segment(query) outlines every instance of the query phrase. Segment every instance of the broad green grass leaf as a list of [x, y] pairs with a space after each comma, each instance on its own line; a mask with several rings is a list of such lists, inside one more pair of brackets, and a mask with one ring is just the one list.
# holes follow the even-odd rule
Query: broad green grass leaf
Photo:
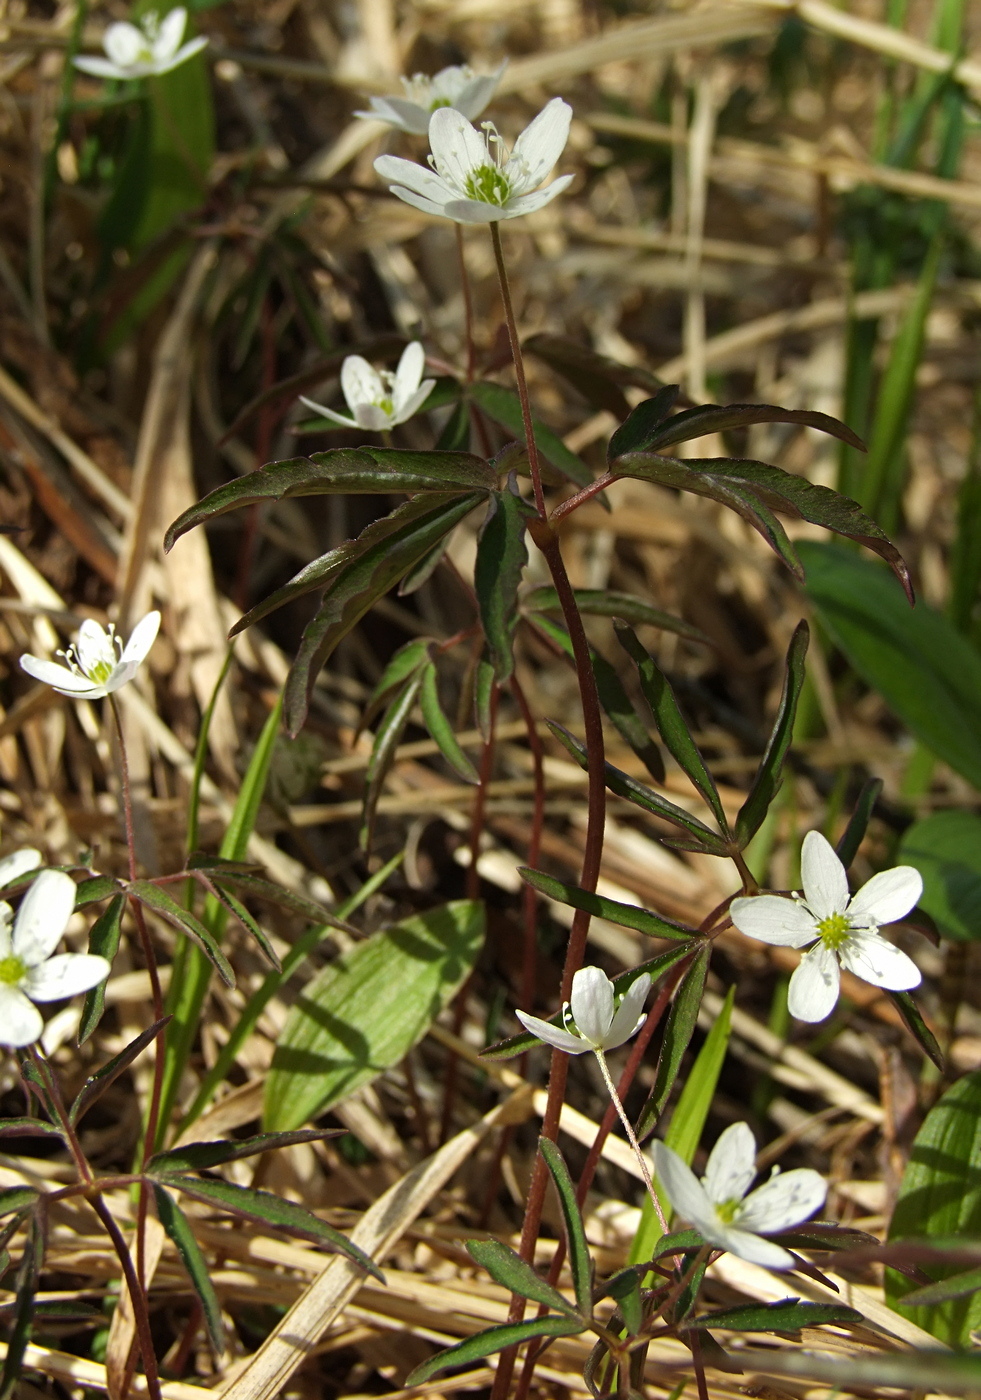
[[214, 151], [215, 123], [208, 66], [205, 56], [199, 53], [166, 74], [146, 80], [151, 114], [146, 196], [139, 220], [130, 239], [134, 248], [145, 247], [171, 226], [179, 216], [203, 203], [207, 195], [207, 180]]
[[444, 905], [380, 931], [328, 965], [308, 985], [292, 1007], [275, 1051], [266, 1087], [263, 1121], [266, 1130], [291, 1130], [317, 1116], [403, 1059], [454, 995], [474, 965], [485, 935], [483, 904], [464, 900]]
[[576, 908], [652, 937], [676, 940], [689, 940], [697, 937], [697, 932], [645, 909], [618, 901], [596, 893], [583, 890], [578, 886], [563, 882], [545, 873], [522, 867], [518, 872], [524, 880], [543, 895]]
[[576, 1190], [561, 1152], [555, 1143], [544, 1137], [540, 1137], [539, 1147], [558, 1195], [566, 1234], [569, 1264], [580, 1317], [584, 1320], [592, 1316], [592, 1264], [580, 1210], [576, 1197]]
[[[516, 393], [509, 388], [487, 381], [472, 383], [468, 391], [471, 397], [488, 416], [511, 433], [517, 442], [526, 443], [520, 401]], [[535, 441], [542, 456], [561, 474], [579, 486], [590, 485], [594, 475], [581, 459], [567, 448], [560, 437], [533, 415], [533, 426]]]
[[414, 1370], [406, 1379], [406, 1385], [422, 1385], [433, 1377], [452, 1367], [464, 1365], [521, 1343], [538, 1338], [569, 1336], [585, 1331], [584, 1324], [579, 1320], [564, 1316], [549, 1315], [516, 1323], [506, 1323], [489, 1328], [468, 1338], [464, 1341], [439, 1352]]
[[72, 1125], [76, 1124], [82, 1116], [157, 1037], [162, 1029], [168, 1024], [170, 1017], [165, 1017], [138, 1034], [130, 1043], [87, 1078], [71, 1106], [68, 1119]]
[[803, 541], [799, 550], [807, 571], [807, 594], [832, 638], [862, 679], [877, 691], [918, 739], [976, 787], [981, 789], [981, 656], [944, 616], [921, 601], [911, 611], [885, 570], [834, 545]]
[[701, 1314], [693, 1324], [697, 1328], [709, 1327], [740, 1331], [795, 1331], [803, 1328], [832, 1324], [863, 1324], [863, 1314], [843, 1304], [824, 1304], [800, 1301], [792, 1297], [769, 1304], [752, 1304]]
[[[91, 954], [103, 956], [112, 964], [118, 950], [121, 933], [121, 918], [126, 905], [126, 895], [118, 894], [112, 897], [108, 906], [99, 916], [90, 929], [88, 950]], [[105, 981], [98, 984], [86, 994], [78, 1034], [78, 1045], [83, 1044], [97, 1027], [103, 1014], [105, 1001]]]
[[[981, 1228], [981, 1071], [974, 1071], [956, 1082], [930, 1110], [913, 1144], [890, 1225], [888, 1239], [894, 1241], [909, 1237], [978, 1238]], [[958, 1349], [972, 1346], [972, 1333], [981, 1323], [981, 1292], [924, 1308], [906, 1309], [902, 1299], [916, 1287], [909, 1279], [891, 1270], [886, 1273], [886, 1297], [889, 1305], [947, 1344]], [[957, 1263], [944, 1268], [929, 1267], [937, 1282], [959, 1272]], [[939, 1376], [930, 1387], [934, 1392], [940, 1388]]]
[[644, 1137], [655, 1128], [671, 1094], [696, 1025], [712, 948], [707, 945], [698, 952], [676, 991], [666, 1025], [659, 1055], [654, 1085], [636, 1124], [637, 1137]]
[[506, 682], [514, 670], [513, 641], [519, 618], [517, 594], [528, 558], [525, 534], [528, 517], [536, 515], [535, 509], [515, 493], [506, 488], [491, 495], [487, 515], [479, 532], [474, 573], [474, 586], [488, 653], [493, 665], [498, 683]]
[[750, 791], [738, 814], [736, 822], [736, 838], [741, 849], [750, 841], [765, 819], [782, 781], [783, 766], [792, 740], [798, 700], [805, 676], [805, 659], [809, 641], [809, 629], [806, 622], [801, 621], [795, 630], [788, 650], [783, 691], [768, 743]]
[[186, 1217], [167, 1190], [154, 1181], [153, 1190], [159, 1219], [168, 1237], [175, 1246], [200, 1302], [212, 1347], [217, 1355], [223, 1354], [225, 1343], [221, 1307], [212, 1283], [209, 1268]]
[[934, 920], [942, 936], [958, 941], [975, 941], [981, 939], [981, 818], [976, 813], [960, 810], [947, 810], [934, 813], [916, 822], [904, 832], [897, 853], [897, 862], [914, 866], [923, 878], [923, 892], [918, 905]]
[[441, 705], [438, 693], [438, 675], [436, 665], [430, 661], [422, 670], [419, 698], [423, 719], [427, 729], [443, 757], [464, 781], [475, 784], [479, 781], [476, 769], [458, 742], [452, 726]]
[[[698, 628], [634, 595], [614, 590], [592, 589], [573, 589], [574, 597], [581, 613], [622, 619], [634, 625], [649, 625], [712, 646], [711, 639]], [[550, 585], [540, 585], [526, 591], [521, 598], [521, 609], [526, 612], [562, 612], [556, 589]]]
[[524, 1260], [510, 1247], [495, 1239], [479, 1240], [467, 1240], [466, 1248], [475, 1261], [488, 1272], [495, 1281], [510, 1291], [568, 1316], [578, 1316], [576, 1308], [555, 1288], [537, 1274], [530, 1264]]

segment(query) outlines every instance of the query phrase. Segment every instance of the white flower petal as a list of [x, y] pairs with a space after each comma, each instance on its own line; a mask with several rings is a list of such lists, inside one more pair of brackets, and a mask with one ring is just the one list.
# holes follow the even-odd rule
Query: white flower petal
[[43, 1019], [35, 1006], [18, 988], [5, 984], [0, 984], [0, 1044], [12, 1048], [20, 1048], [33, 1043], [41, 1036], [43, 1029]]
[[490, 74], [474, 76], [457, 95], [453, 105], [472, 121], [482, 114], [493, 96], [507, 65], [506, 59], [496, 71]]
[[11, 928], [13, 911], [10, 905], [4, 901], [0, 901], [0, 959], [10, 956], [12, 952], [12, 939]]
[[795, 1262], [792, 1255], [774, 1241], [763, 1239], [752, 1233], [730, 1226], [725, 1229], [725, 1238], [721, 1245], [731, 1253], [749, 1262], [773, 1269], [782, 1270], [792, 1268]]
[[507, 206], [500, 206], [467, 198], [448, 200], [438, 212], [443, 216], [464, 224], [489, 224], [509, 217], [506, 211]]
[[651, 987], [651, 977], [646, 973], [634, 981], [624, 994], [607, 1032], [603, 1044], [603, 1049], [614, 1049], [632, 1037], [644, 1022], [643, 1006]]
[[572, 174], [559, 177], [547, 186], [527, 194], [522, 194], [509, 198], [505, 206], [504, 217], [509, 219], [533, 213], [550, 203], [572, 183], [574, 177]]
[[526, 1030], [547, 1044], [571, 1054], [581, 1054], [592, 1048], [583, 1039], [534, 1016], [518, 1010], [515, 1014]]
[[723, 1229], [716, 1212], [703, 1187], [681, 1157], [660, 1140], [654, 1142], [652, 1149], [657, 1178], [663, 1186], [674, 1209], [681, 1217], [687, 1220], [710, 1242], [715, 1242]]
[[117, 68], [130, 68], [141, 60], [146, 61], [150, 56], [146, 38], [142, 30], [127, 22], [123, 21], [110, 24], [103, 37], [103, 47], [108, 57]]
[[385, 431], [392, 427], [393, 420], [392, 415], [379, 406], [371, 404], [358, 404], [355, 410], [355, 415], [359, 427], [364, 430], [376, 432]]
[[849, 917], [855, 924], [873, 920], [879, 924], [888, 924], [906, 916], [922, 896], [923, 882], [919, 871], [910, 866], [899, 866], [876, 874], [858, 891], [852, 900], [848, 910]]
[[38, 868], [44, 862], [41, 852], [33, 848], [23, 848], [0, 860], [0, 889], [18, 880], [25, 874]]
[[357, 417], [357, 408], [363, 404], [373, 404], [385, 396], [385, 387], [377, 371], [361, 355], [351, 355], [344, 358], [340, 375], [341, 387], [345, 398], [353, 414]]
[[74, 881], [64, 872], [45, 870], [38, 875], [22, 899], [15, 919], [12, 938], [12, 952], [29, 967], [34, 967], [48, 958], [62, 937], [75, 905], [76, 889]]
[[333, 422], [345, 427], [355, 429], [359, 426], [354, 418], [342, 415], [306, 397], [301, 395], [299, 400], [312, 410], [320, 414]]
[[429, 141], [436, 169], [445, 182], [461, 194], [465, 194], [467, 179], [476, 170], [494, 163], [493, 156], [489, 153], [484, 139], [464, 116], [453, 107], [443, 107], [432, 113], [429, 125]]
[[852, 934], [842, 945], [839, 952], [842, 965], [849, 971], [869, 983], [892, 991], [907, 990], [920, 984], [922, 975], [913, 961], [901, 950], [876, 933], [859, 931]]
[[186, 28], [187, 10], [182, 7], [175, 7], [162, 18], [155, 38], [152, 43], [153, 58], [157, 63], [170, 61], [177, 53]]
[[209, 40], [207, 36], [199, 36], [192, 39], [185, 44], [168, 60], [157, 63], [153, 69], [158, 76], [169, 72], [184, 63], [195, 54], [207, 47]]
[[[447, 212], [447, 205], [442, 202], [436, 202], [402, 186], [392, 185], [389, 189], [389, 193], [406, 203], [431, 216], [441, 218], [450, 218], [455, 217]], [[471, 222], [468, 220], [456, 220], [464, 222]]]
[[97, 955], [64, 953], [49, 958], [31, 971], [23, 984], [23, 989], [34, 1001], [46, 1002], [64, 999], [87, 991], [108, 977], [112, 967], [106, 958]]
[[127, 69], [122, 69], [110, 60], [97, 56], [80, 55], [73, 58], [74, 65], [80, 70], [94, 76], [107, 79], [124, 80], [136, 75]]
[[752, 1131], [744, 1121], [728, 1126], [717, 1140], [709, 1157], [702, 1185], [709, 1200], [716, 1205], [743, 1198], [756, 1174], [756, 1144]]
[[[374, 169], [383, 180], [405, 188], [437, 205], [440, 209], [447, 199], [452, 198], [453, 192], [435, 172], [417, 163], [398, 157], [383, 155], [374, 160]], [[404, 197], [395, 187], [390, 191]]]
[[819, 1173], [809, 1168], [801, 1168], [776, 1174], [746, 1198], [737, 1209], [732, 1221], [733, 1227], [759, 1233], [770, 1233], [800, 1224], [814, 1214], [824, 1203], [827, 1193], [827, 1183]]
[[81, 670], [90, 678], [94, 668], [101, 666], [113, 667], [117, 663], [118, 655], [113, 645], [111, 635], [92, 619], [85, 619], [80, 626], [75, 642], [75, 650]]
[[357, 117], [382, 120], [396, 128], [417, 135], [425, 135], [428, 131], [429, 111], [415, 103], [402, 98], [393, 96], [388, 98], [372, 97], [369, 100], [371, 110], [354, 112]]
[[788, 993], [788, 1009], [795, 1018], [809, 1022], [821, 1021], [829, 1014], [837, 1002], [840, 988], [840, 975], [838, 961], [834, 952], [823, 943], [819, 943], [803, 956], [799, 965], [792, 975]]
[[154, 610], [143, 617], [133, 630], [122, 653], [121, 665], [140, 664], [146, 658], [157, 636], [161, 618], [159, 611]]
[[799, 902], [774, 895], [765, 894], [738, 898], [732, 901], [729, 912], [734, 926], [746, 935], [775, 946], [804, 947], [820, 935], [814, 919]]
[[415, 394], [420, 385], [425, 367], [425, 351], [420, 341], [413, 341], [404, 349], [397, 367], [392, 395], [395, 413], [398, 413], [406, 402]]
[[427, 379], [422, 382], [418, 389], [402, 406], [393, 417], [392, 426], [407, 421], [420, 410], [429, 396], [436, 383], [435, 379]]
[[25, 653], [20, 659], [21, 668], [34, 678], [64, 694], [91, 698], [96, 691], [102, 693], [100, 688], [84, 677], [77, 675], [66, 667], [54, 662]]
[[579, 969], [574, 975], [570, 1000], [571, 1011], [576, 1028], [580, 1035], [592, 1045], [603, 1046], [613, 1019], [614, 995], [612, 982], [598, 966], [589, 966]]
[[844, 913], [849, 904], [849, 893], [846, 873], [844, 867], [828, 841], [822, 834], [816, 831], [809, 831], [804, 839], [801, 857], [802, 881], [805, 901], [817, 920], [822, 920], [836, 913]]
[[120, 663], [114, 670], [99, 693], [106, 695], [113, 693], [133, 679], [139, 668], [139, 661], [131, 661], [124, 664]]
[[517, 138], [505, 171], [516, 194], [524, 193], [537, 187], [548, 175], [560, 157], [567, 143], [572, 115], [572, 107], [557, 96], [551, 100]]

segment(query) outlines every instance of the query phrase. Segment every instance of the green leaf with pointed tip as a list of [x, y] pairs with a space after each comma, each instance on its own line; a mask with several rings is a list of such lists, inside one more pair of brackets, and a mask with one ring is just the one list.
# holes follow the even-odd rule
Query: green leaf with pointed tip
[[881, 779], [875, 778], [865, 782], [856, 802], [855, 808], [846, 828], [836, 845], [835, 849], [839, 859], [847, 870], [853, 861], [863, 840], [877, 800], [882, 790], [883, 784]]
[[[981, 1232], [981, 1174], [977, 1168], [981, 1155], [981, 1071], [973, 1071], [954, 1083], [931, 1109], [913, 1143], [888, 1232], [890, 1242], [912, 1237], [976, 1239]], [[903, 1300], [919, 1286], [893, 1270], [887, 1270], [885, 1279], [886, 1299], [892, 1309], [910, 1318], [941, 1341], [954, 1348], [971, 1346], [975, 1330], [981, 1325], [981, 1292], [908, 1311]], [[930, 1266], [926, 1271], [937, 1283], [958, 1273], [958, 1263], [942, 1267]], [[940, 1387], [939, 1377], [929, 1385], [934, 1394]]]
[[970, 1294], [981, 1292], [981, 1266], [923, 1287], [918, 1288], [903, 1297], [903, 1303], [905, 1308], [931, 1306]]
[[24, 1211], [34, 1206], [38, 1199], [39, 1192], [33, 1188], [16, 1186], [0, 1189], [0, 1219], [12, 1213]]
[[564, 1316], [546, 1315], [539, 1318], [520, 1322], [496, 1325], [472, 1336], [461, 1342], [438, 1353], [414, 1369], [406, 1379], [406, 1385], [421, 1385], [442, 1372], [456, 1366], [462, 1366], [530, 1340], [574, 1335], [586, 1329], [580, 1320]]
[[223, 885], [235, 887], [257, 898], [271, 903], [314, 922], [325, 923], [337, 928], [350, 930], [343, 920], [338, 919], [321, 905], [315, 901], [266, 879], [261, 876], [248, 873], [227, 873], [223, 871], [220, 877]]
[[437, 542], [428, 553], [407, 573], [398, 586], [397, 593], [399, 597], [409, 596], [419, 590], [430, 578], [444, 557], [449, 543], [448, 535]]
[[[650, 625], [711, 646], [713, 641], [698, 628], [630, 594], [611, 590], [589, 589], [573, 589], [574, 597], [581, 613], [622, 619], [636, 625]], [[526, 612], [562, 612], [556, 589], [549, 585], [540, 585], [526, 591], [521, 598], [521, 609]]]
[[167, 1190], [154, 1181], [153, 1188], [158, 1217], [168, 1237], [175, 1246], [200, 1302], [212, 1347], [217, 1355], [224, 1353], [225, 1339], [220, 1304], [211, 1281], [210, 1270], [186, 1217]]
[[634, 386], [655, 394], [661, 387], [657, 378], [641, 367], [625, 365], [562, 336], [538, 333], [523, 341], [523, 350], [534, 355], [564, 377], [595, 409], [609, 411], [618, 419], [624, 419], [630, 414], [630, 408], [620, 386]]
[[594, 892], [585, 891], [578, 886], [563, 882], [548, 874], [522, 866], [518, 872], [524, 881], [545, 896], [578, 909], [582, 909], [595, 916], [659, 939], [689, 940], [698, 936], [696, 931], [645, 909], [618, 901]]
[[942, 1073], [946, 1072], [947, 1066], [943, 1053], [935, 1036], [923, 1017], [911, 993], [907, 991], [886, 991], [888, 995], [895, 1005], [908, 1029], [929, 1059]]
[[0, 1380], [0, 1400], [12, 1400], [18, 1387], [24, 1357], [31, 1333], [31, 1323], [35, 1296], [40, 1281], [45, 1251], [44, 1223], [39, 1211], [31, 1218], [16, 1279], [14, 1308]]
[[153, 1024], [138, 1034], [130, 1043], [87, 1078], [72, 1104], [69, 1114], [69, 1122], [74, 1126], [82, 1116], [157, 1037], [170, 1020], [168, 1016]]
[[637, 452], [618, 457], [610, 466], [611, 475], [636, 478], [715, 499], [738, 512], [758, 530], [800, 580], [805, 576], [800, 556], [772, 512], [778, 511], [823, 527], [865, 545], [887, 561], [912, 601], [912, 591], [905, 561], [880, 528], [856, 502], [827, 488], [762, 462], [724, 458], [683, 460]]
[[[515, 392], [503, 386], [487, 381], [478, 381], [469, 386], [468, 394], [487, 415], [513, 435], [516, 441], [525, 444], [525, 435], [520, 400]], [[567, 448], [560, 437], [538, 419], [533, 417], [533, 429], [539, 452], [561, 474], [579, 486], [586, 486], [592, 483], [593, 474], [581, 459]]]
[[66, 1136], [61, 1128], [48, 1121], [32, 1117], [0, 1118], [0, 1137], [28, 1137], [53, 1136], [62, 1139]]
[[451, 724], [440, 703], [437, 682], [438, 678], [436, 665], [430, 661], [422, 670], [419, 702], [426, 728], [446, 761], [465, 782], [476, 784], [479, 780], [476, 769], [459, 744]]
[[558, 1194], [566, 1234], [568, 1258], [579, 1312], [582, 1319], [589, 1319], [592, 1315], [592, 1264], [575, 1189], [563, 1157], [556, 1144], [542, 1136], [539, 1140], [539, 1148]]
[[[694, 842], [682, 842], [675, 838], [659, 836], [663, 843], [686, 849], [699, 850], [712, 855], [724, 856], [728, 854], [728, 847], [723, 839], [691, 814], [609, 763], [605, 763], [605, 785], [617, 795], [689, 832]], [[588, 759], [585, 747], [560, 725], [548, 720], [549, 729], [584, 770], [588, 772]]]
[[619, 642], [635, 664], [644, 696], [651, 708], [659, 733], [669, 751], [709, 805], [724, 836], [729, 834], [727, 818], [714, 781], [682, 715], [670, 684], [632, 629], [626, 623], [615, 622], [614, 627]]
[[678, 397], [679, 385], [665, 385], [650, 398], [637, 405], [611, 437], [608, 447], [608, 461], [612, 462], [624, 454], [645, 449], [650, 437], [669, 415]]
[[483, 903], [460, 900], [426, 911], [371, 936], [331, 962], [310, 982], [292, 1006], [277, 1044], [266, 1083], [263, 1124], [267, 1130], [290, 1130], [319, 1115], [402, 1060], [423, 1035], [469, 974], [485, 937]]
[[211, 932], [188, 910], [176, 902], [163, 888], [145, 880], [131, 882], [129, 888], [130, 894], [146, 907], [151, 909], [167, 922], [190, 936], [205, 954], [228, 986], [233, 986], [235, 981], [234, 973]]
[[148, 1161], [144, 1170], [148, 1176], [164, 1179], [170, 1174], [207, 1170], [218, 1165], [299, 1144], [328, 1140], [345, 1134], [346, 1129], [300, 1129], [292, 1132], [256, 1134], [245, 1139], [194, 1142], [156, 1154]]
[[325, 1245], [343, 1254], [383, 1283], [384, 1279], [378, 1267], [368, 1256], [341, 1233], [299, 1204], [268, 1192], [237, 1185], [219, 1178], [203, 1178], [174, 1174], [166, 1176], [167, 1185], [201, 1202], [282, 1230], [291, 1235]]
[[508, 681], [514, 669], [513, 641], [519, 618], [517, 593], [528, 559], [525, 532], [528, 519], [536, 516], [536, 509], [514, 492], [506, 488], [491, 494], [487, 515], [479, 532], [474, 570], [474, 581], [479, 613], [488, 652], [499, 684]]
[[290, 602], [326, 587], [342, 568], [365, 552], [371, 546], [360, 539], [346, 542], [312, 561], [301, 569], [289, 580], [255, 605], [235, 623], [229, 632], [229, 639], [234, 638], [276, 610]]
[[338, 449], [271, 463], [219, 487], [182, 513], [166, 532], [165, 549], [169, 551], [178, 538], [192, 528], [233, 510], [265, 501], [321, 494], [382, 494], [490, 490], [498, 484], [495, 471], [486, 461], [467, 452], [419, 451], [363, 447], [356, 450]]
[[706, 946], [698, 952], [684, 975], [673, 999], [660, 1050], [654, 1084], [637, 1122], [636, 1129], [638, 1137], [644, 1137], [656, 1127], [676, 1082], [687, 1050], [696, 1026], [712, 948]]
[[843, 1304], [803, 1302], [795, 1298], [787, 1298], [770, 1304], [750, 1304], [702, 1314], [691, 1324], [698, 1328], [714, 1327], [732, 1331], [796, 1331], [803, 1328], [834, 1324], [843, 1325], [861, 1325], [864, 1321], [863, 1314]]
[[287, 681], [285, 707], [288, 731], [295, 735], [303, 725], [316, 676], [335, 648], [376, 601], [390, 590], [445, 535], [449, 533], [482, 499], [476, 492], [455, 497], [419, 495], [388, 516], [383, 531], [378, 521], [362, 534], [359, 543], [370, 535], [376, 541], [332, 576], [316, 615], [307, 626]]
[[372, 748], [366, 772], [364, 799], [359, 840], [363, 850], [369, 850], [372, 842], [378, 801], [381, 797], [385, 779], [393, 764], [396, 752], [412, 713], [422, 685], [423, 674], [421, 670], [412, 676], [391, 701], [374, 736]]
[[423, 637], [414, 639], [405, 644], [394, 653], [368, 699], [361, 723], [362, 728], [366, 727], [382, 705], [390, 699], [393, 692], [398, 689], [421, 669], [430, 658], [432, 643], [431, 639]]
[[513, 1293], [569, 1316], [579, 1317], [577, 1310], [559, 1291], [537, 1274], [533, 1268], [512, 1249], [496, 1239], [466, 1241], [466, 1248], [475, 1261], [488, 1272], [495, 1281]]
[[[116, 894], [91, 927], [89, 935], [89, 954], [103, 956], [112, 964], [118, 950], [121, 934], [121, 918], [126, 905], [126, 895]], [[104, 979], [86, 993], [77, 1037], [79, 1046], [86, 1041], [100, 1022], [104, 1011], [106, 983]]]
[[740, 849], [744, 848], [762, 824], [781, 784], [783, 767], [792, 738], [798, 700], [805, 676], [805, 660], [809, 639], [809, 629], [806, 622], [801, 621], [795, 630], [788, 650], [783, 691], [769, 740], [751, 789], [737, 816], [735, 832]]
[[244, 904], [233, 894], [215, 880], [211, 880], [211, 891], [215, 897], [241, 924], [253, 937], [268, 960], [275, 968], [280, 969], [280, 961], [269, 938]]
[[113, 896], [121, 891], [122, 887], [121, 882], [114, 878], [106, 876], [97, 876], [92, 878], [80, 881], [76, 888], [75, 908], [80, 909]]
[[642, 1269], [635, 1266], [629, 1266], [619, 1271], [606, 1281], [604, 1292], [616, 1301], [625, 1328], [629, 1336], [636, 1336], [641, 1331], [643, 1324], [643, 1306], [641, 1292]]
[[837, 419], [821, 412], [806, 410], [790, 410], [769, 404], [734, 404], [730, 405], [700, 405], [676, 414], [656, 425], [640, 449], [659, 453], [666, 447], [712, 434], [764, 423], [776, 423], [808, 426], [843, 441], [859, 451], [865, 451], [865, 444], [848, 426]]

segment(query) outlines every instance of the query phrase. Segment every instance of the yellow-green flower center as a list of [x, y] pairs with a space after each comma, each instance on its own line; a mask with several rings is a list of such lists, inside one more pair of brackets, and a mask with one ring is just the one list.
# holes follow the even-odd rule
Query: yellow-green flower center
[[498, 166], [489, 164], [480, 167], [468, 175], [465, 184], [466, 193], [472, 199], [502, 207], [506, 202], [510, 194], [510, 182]]
[[390, 416], [393, 412], [393, 399], [384, 397], [376, 401], [375, 406], [381, 409], [386, 415]]
[[851, 925], [846, 915], [841, 913], [835, 913], [819, 921], [817, 925], [820, 936], [825, 945], [836, 951], [847, 939], [851, 932]]
[[732, 1198], [715, 1206], [718, 1218], [724, 1223], [729, 1224], [733, 1219], [737, 1209], [741, 1202], [739, 1198]]
[[100, 684], [104, 683], [108, 680], [114, 669], [114, 663], [107, 660], [101, 660], [93, 663], [88, 670], [88, 676], [90, 680]]
[[447, 108], [453, 106], [449, 97], [434, 97], [431, 102], [429, 109], [431, 112], [441, 108]]
[[25, 977], [27, 970], [26, 966], [21, 959], [12, 954], [0, 960], [0, 983], [11, 985], [16, 985]]

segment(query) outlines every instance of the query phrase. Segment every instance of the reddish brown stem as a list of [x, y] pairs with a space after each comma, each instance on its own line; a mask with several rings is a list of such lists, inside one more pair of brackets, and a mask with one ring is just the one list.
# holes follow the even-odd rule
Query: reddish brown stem
[[607, 473], [598, 478], [592, 483], [554, 508], [549, 518], [553, 524], [558, 522], [611, 485], [617, 478], [611, 474]]
[[546, 520], [546, 511], [537, 446], [534, 436], [533, 422], [521, 348], [515, 319], [498, 223], [493, 221], [490, 227], [502, 298], [516, 378], [536, 507], [542, 520]]
[[162, 1400], [158, 1367], [151, 1334], [147, 1298], [136, 1272], [124, 1238], [109, 1209], [99, 1193], [94, 1193], [88, 1198], [112, 1242], [121, 1266], [131, 1298], [148, 1391], [152, 1400]]

